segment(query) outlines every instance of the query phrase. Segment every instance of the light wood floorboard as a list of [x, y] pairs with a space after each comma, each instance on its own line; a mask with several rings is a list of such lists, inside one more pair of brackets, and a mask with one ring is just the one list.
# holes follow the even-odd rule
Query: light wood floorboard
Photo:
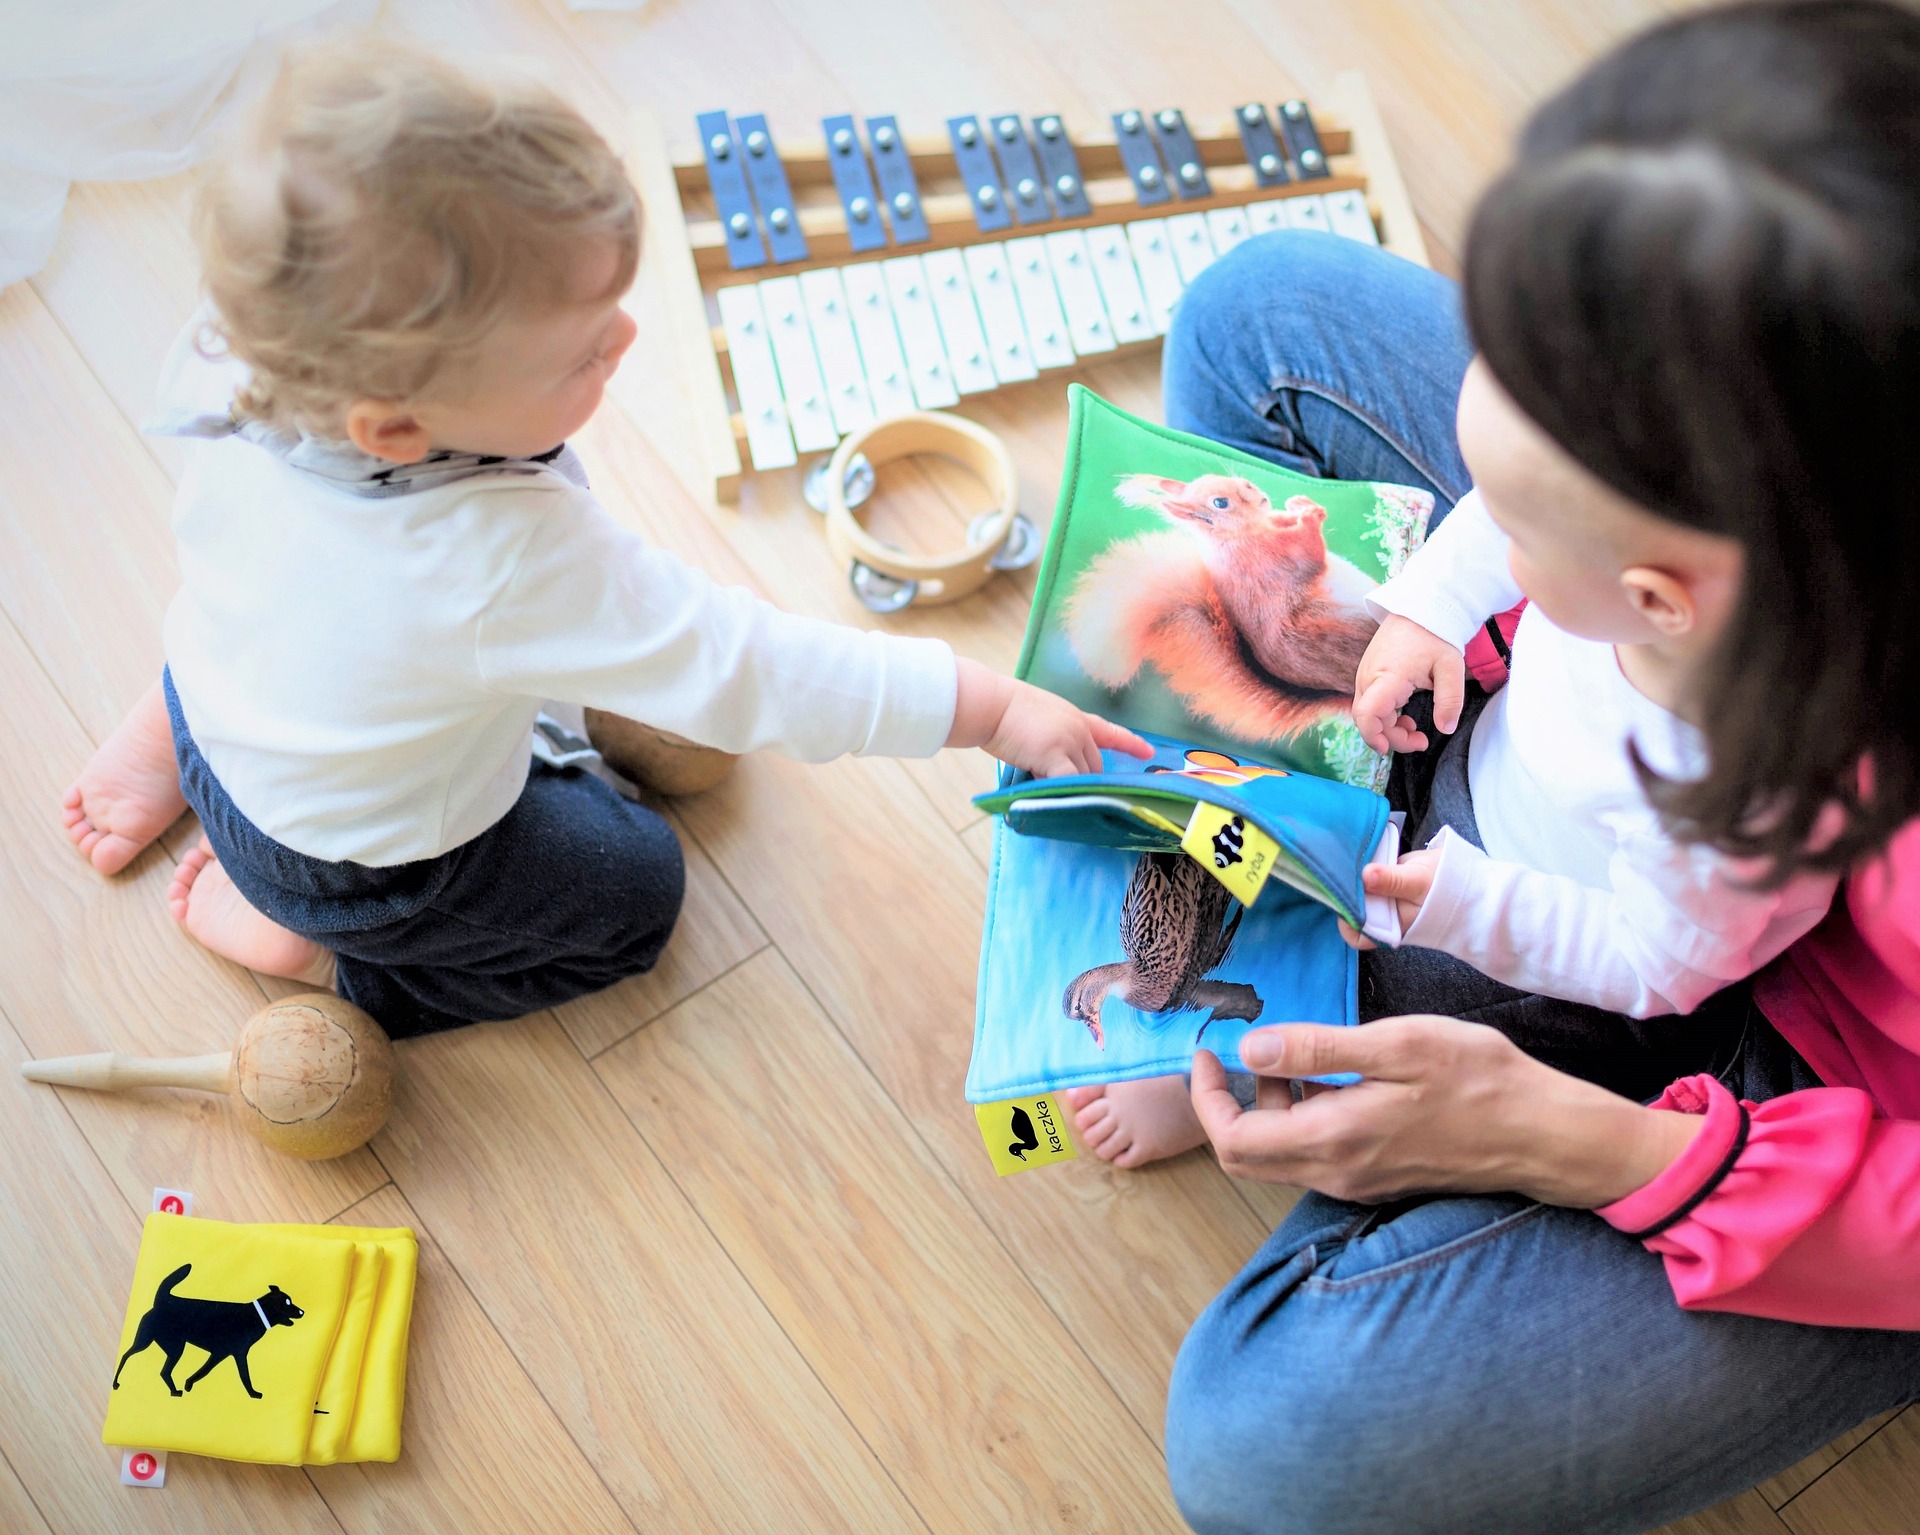
[[[1134, 1175], [1086, 1159], [1042, 1176], [994, 1180], [962, 1096], [990, 831], [969, 802], [993, 777], [978, 752], [914, 763], [749, 761], [726, 786], [668, 808], [688, 854], [686, 918], [656, 973], [550, 1014], [403, 1045], [396, 1116], [370, 1149], [321, 1167], [270, 1158], [209, 1097], [157, 1091], [111, 1099], [30, 1086], [13, 1069], [26, 1056], [115, 1047], [157, 1054], [219, 1050], [264, 997], [292, 990], [206, 956], [172, 925], [161, 898], [190, 819], [116, 880], [100, 880], [67, 849], [56, 811], [61, 788], [154, 675], [176, 566], [166, 523], [180, 445], [141, 436], [161, 360], [197, 297], [187, 178], [77, 188], [48, 268], [0, 299], [0, 707], [11, 726], [0, 752], [0, 1190], [13, 1214], [0, 1247], [0, 1376], [31, 1410], [0, 1413], [0, 1528], [63, 1535], [126, 1530], [423, 1531], [1176, 1530], [1158, 1451], [1167, 1373], [1187, 1324], [1291, 1207], [1294, 1191], [1230, 1183], [1203, 1153]], [[1060, 111], [1090, 123], [1126, 106], [1216, 113], [1246, 98], [1325, 97], [1339, 69], [1367, 70], [1441, 270], [1455, 268], [1469, 208], [1530, 104], [1626, 30], [1678, 7], [1659, 0], [1199, 0], [1174, 8], [1147, 0], [653, 0], [637, 12], [571, 12], [563, 0], [388, 0], [378, 25], [456, 55], [539, 73], [616, 139], [641, 108], [685, 151], [699, 109], [766, 110], [778, 135], [813, 135], [823, 113], [897, 111], [909, 132], [935, 131], [951, 111]], [[175, 1456], [164, 1492], [126, 1491], [98, 1432], [139, 1224], [154, 1183], [192, 1187], [211, 1216], [410, 1224], [423, 1240], [404, 1454], [399, 1464], [282, 1471]], [[579, 448], [612, 513], [664, 548], [800, 612], [944, 639], [992, 666], [1013, 664], [1034, 575], [999, 578], [966, 603], [880, 620], [854, 601], [789, 473], [751, 479], [737, 507], [711, 502], [660, 315], [657, 264], [646, 259], [631, 304], [642, 339]], [[1677, 1535], [1892, 1535], [1920, 1500], [1920, 1412], [1875, 1421], [1741, 1497], [1671, 1528]], [[1053, 380], [969, 401], [964, 410], [1009, 440], [1029, 516], [1049, 522], [1064, 441], [1064, 390]], [[889, 472], [876, 525], [905, 544], [951, 541], [980, 502], [962, 476], [909, 465]], [[1158, 359], [1139, 356], [1077, 375], [1130, 410], [1158, 413]]]

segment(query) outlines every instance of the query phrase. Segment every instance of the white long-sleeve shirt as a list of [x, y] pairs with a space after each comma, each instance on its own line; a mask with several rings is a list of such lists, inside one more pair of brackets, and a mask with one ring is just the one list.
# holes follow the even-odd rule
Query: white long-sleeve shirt
[[742, 589], [722, 587], [626, 530], [560, 468], [518, 463], [503, 471], [423, 476], [419, 490], [370, 489], [349, 445], [303, 443], [288, 451], [222, 432], [240, 365], [199, 356], [190, 326], [169, 358], [160, 399], [166, 428], [192, 436], [174, 513], [183, 584], [165, 619], [165, 653], [186, 722], [213, 772], [241, 812], [270, 837], [308, 856], [382, 867], [440, 855], [486, 830], [516, 802], [529, 772], [531, 727], [544, 698], [603, 708], [736, 753], [768, 747], [811, 762], [847, 753], [931, 755], [949, 735], [956, 705], [956, 661], [945, 643], [860, 631], [783, 613]]
[[[1696, 779], [1706, 770], [1706, 746], [1698, 731], [1635, 690], [1622, 673], [1612, 645], [1571, 636], [1530, 604], [1512, 640], [1510, 681], [1494, 695], [1474, 726], [1468, 761], [1471, 797], [1485, 853], [1448, 829], [1433, 844], [1440, 857], [1431, 890], [1404, 941], [1450, 953], [1508, 985], [1641, 1017], [1692, 1010], [1713, 992], [1756, 971], [1818, 923], [1833, 899], [1835, 876], [1805, 873], [1774, 892], [1746, 888], [1762, 866], [1668, 837], [1632, 770], [1628, 741], [1662, 777]], [[1524, 596], [1510, 574], [1507, 542], [1475, 491], [1463, 499], [1396, 578], [1370, 594], [1377, 614], [1398, 613], [1462, 649], [1490, 616], [1509, 610]]]

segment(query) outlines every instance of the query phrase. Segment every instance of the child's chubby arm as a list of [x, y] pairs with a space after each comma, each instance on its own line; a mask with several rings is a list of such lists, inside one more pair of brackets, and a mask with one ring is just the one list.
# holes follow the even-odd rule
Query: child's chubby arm
[[[1691, 1012], [1715, 992], [1756, 972], [1816, 925], [1831, 904], [1837, 877], [1818, 873], [1799, 875], [1777, 890], [1757, 889], [1758, 865], [1675, 843], [1658, 832], [1649, 814], [1648, 825], [1625, 836], [1610, 863], [1610, 888], [1589, 887], [1573, 879], [1492, 858], [1448, 828], [1427, 848], [1405, 855], [1394, 868], [1368, 868], [1366, 890], [1397, 899], [1406, 944], [1445, 951], [1509, 986], [1639, 1017]], [[1359, 948], [1368, 941], [1343, 933]]]
[[1101, 772], [1101, 749], [1116, 750], [1137, 757], [1150, 757], [1153, 748], [1132, 732], [1080, 709], [1055, 695], [996, 672], [968, 658], [959, 659], [955, 717], [946, 744], [951, 747], [982, 747], [998, 759], [1042, 777]]
[[979, 746], [1039, 776], [1098, 769], [1101, 746], [1148, 756], [1144, 741], [1065, 702], [956, 656], [944, 642], [862, 630], [784, 612], [742, 588], [724, 586], [613, 522], [589, 493], [544, 487], [532, 516], [520, 515], [529, 534], [476, 625], [475, 659], [481, 682], [496, 692], [584, 703], [735, 753], [768, 748], [810, 762], [847, 754], [922, 756], [948, 745]]
[[1382, 622], [1356, 673], [1354, 719], [1365, 741], [1377, 751], [1425, 749], [1428, 739], [1402, 711], [1415, 691], [1434, 692], [1434, 724], [1444, 734], [1457, 727], [1465, 686], [1464, 647], [1486, 620], [1515, 606], [1524, 597], [1508, 569], [1507, 539], [1488, 514], [1477, 492], [1466, 495], [1396, 577], [1369, 594], [1368, 606]]

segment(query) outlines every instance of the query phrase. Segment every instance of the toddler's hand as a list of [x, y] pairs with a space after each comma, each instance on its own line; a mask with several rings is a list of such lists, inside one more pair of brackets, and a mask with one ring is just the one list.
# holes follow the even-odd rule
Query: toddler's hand
[[1377, 752], [1425, 750], [1429, 740], [1402, 711], [1414, 692], [1430, 689], [1434, 695], [1434, 724], [1442, 734], [1451, 734], [1458, 724], [1464, 698], [1465, 668], [1463, 652], [1421, 626], [1399, 615], [1388, 615], [1369, 644], [1357, 669], [1353, 715], [1362, 738]]
[[[1371, 865], [1363, 870], [1363, 886], [1368, 895], [1383, 895], [1395, 899], [1402, 932], [1406, 931], [1418, 915], [1429, 893], [1439, 862], [1439, 852], [1429, 848], [1402, 855], [1395, 866]], [[1375, 943], [1341, 920], [1339, 924], [1341, 935], [1351, 948], [1364, 950], [1376, 947]]]
[[1064, 699], [1028, 684], [1018, 682], [996, 729], [983, 744], [992, 756], [1042, 777], [1102, 771], [1101, 749], [1117, 750], [1136, 757], [1152, 756], [1152, 748], [1134, 733], [1097, 716], [1085, 713]]
[[1134, 733], [1079, 708], [1051, 693], [993, 672], [978, 663], [963, 659], [960, 663], [955, 721], [948, 746], [981, 746], [998, 759], [1042, 777], [1101, 772], [1101, 749], [1117, 750], [1136, 757], [1152, 756], [1152, 748]]

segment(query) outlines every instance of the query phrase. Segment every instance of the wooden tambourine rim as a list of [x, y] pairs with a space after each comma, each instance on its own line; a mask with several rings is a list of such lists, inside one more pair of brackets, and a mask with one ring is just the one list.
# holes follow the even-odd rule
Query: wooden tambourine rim
[[[1017, 473], [1009, 450], [997, 435], [968, 419], [942, 412], [912, 412], [881, 420], [844, 438], [826, 471], [826, 535], [836, 557], [849, 563], [857, 561], [888, 577], [922, 583], [913, 603], [927, 605], [955, 601], [981, 588], [992, 573], [992, 561], [1006, 544], [1017, 514]], [[994, 498], [985, 536], [955, 555], [921, 556], [885, 545], [865, 529], [846, 502], [846, 466], [862, 452], [876, 469], [887, 462], [921, 453], [937, 453], [954, 459], [979, 476]]]

